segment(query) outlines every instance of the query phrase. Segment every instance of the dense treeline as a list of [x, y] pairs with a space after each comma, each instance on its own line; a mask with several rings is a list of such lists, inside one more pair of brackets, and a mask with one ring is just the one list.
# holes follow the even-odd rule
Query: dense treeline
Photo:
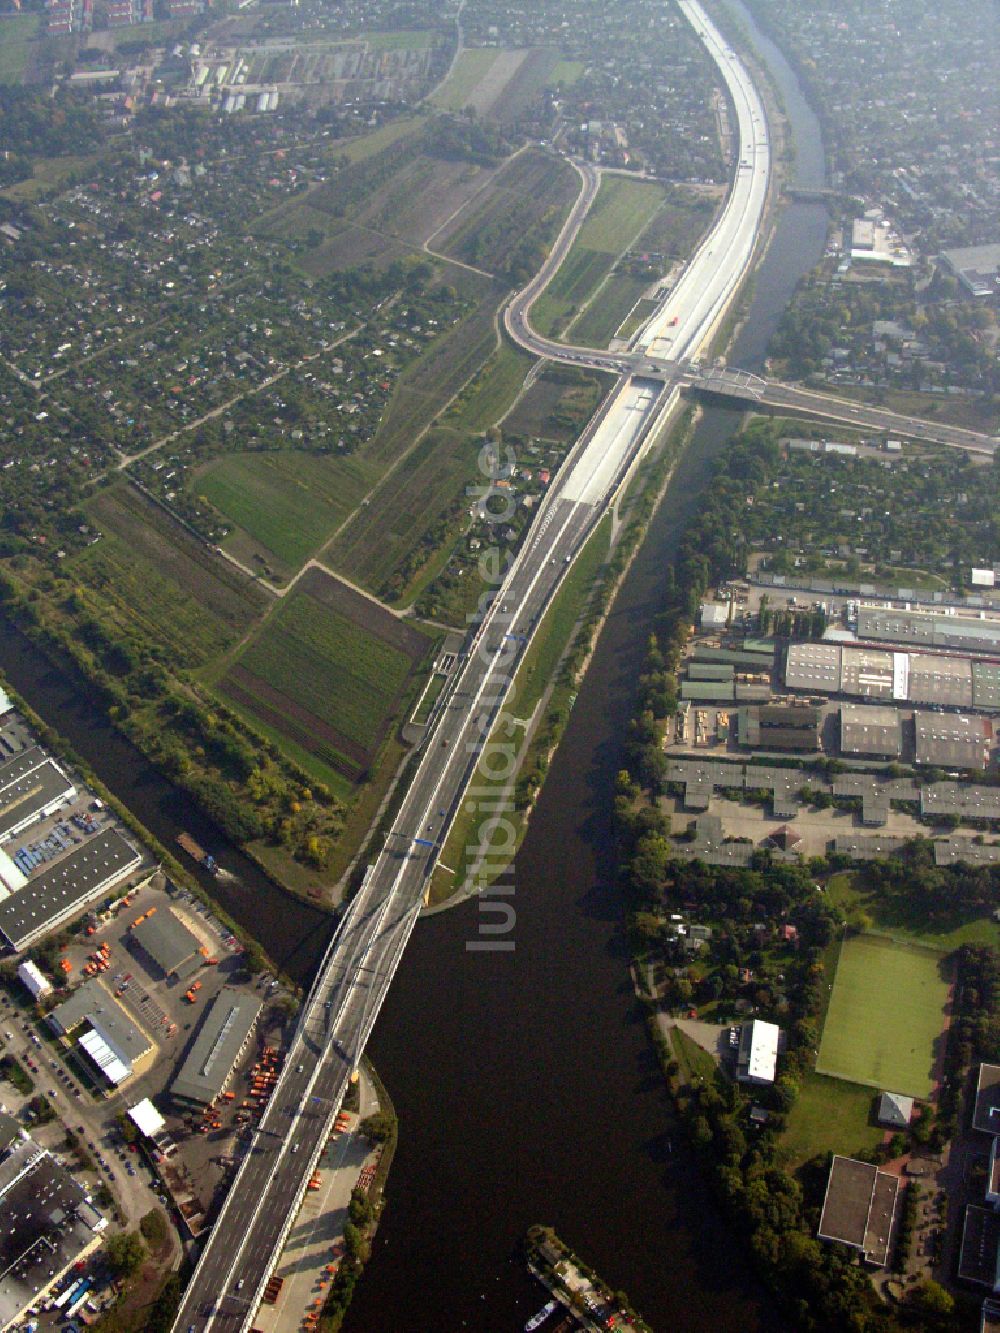
[[33, 159], [93, 152], [104, 140], [104, 129], [89, 97], [61, 88], [52, 95], [30, 87], [0, 85], [0, 124], [3, 130], [3, 152], [0, 156], [0, 187], [31, 177]]

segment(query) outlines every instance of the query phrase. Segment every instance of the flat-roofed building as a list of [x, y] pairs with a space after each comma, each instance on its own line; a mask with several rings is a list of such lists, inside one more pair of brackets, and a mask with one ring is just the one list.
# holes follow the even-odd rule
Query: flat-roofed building
[[156, 1048], [148, 1036], [131, 1018], [98, 978], [92, 978], [79, 986], [68, 998], [49, 1013], [47, 1020], [54, 1032], [67, 1040], [79, 1032], [77, 1044], [105, 1082], [115, 1088], [148, 1066]]
[[991, 711], [1000, 711], [1000, 664], [977, 660], [972, 662], [972, 688], [973, 706], [976, 710]]
[[724, 628], [727, 624], [729, 617], [729, 608], [728, 604], [713, 602], [702, 602], [700, 609], [700, 621], [703, 628]]
[[915, 716], [916, 762], [939, 767], [981, 770], [988, 767], [993, 739], [992, 725], [988, 719], [975, 716], [926, 712], [917, 712]]
[[818, 708], [805, 704], [776, 704], [744, 707], [739, 710], [738, 737], [740, 746], [764, 750], [793, 751], [817, 751], [820, 747], [820, 730], [821, 714]]
[[0, 1106], [0, 1213], [5, 1221], [0, 1236], [0, 1329], [10, 1328], [31, 1307], [44, 1300], [51, 1289], [61, 1283], [68, 1273], [99, 1245], [108, 1222], [94, 1206], [85, 1188], [44, 1149], [34, 1142], [4, 1108]]
[[110, 828], [90, 836], [76, 849], [56, 862], [51, 868], [29, 880], [25, 887], [0, 902], [0, 934], [14, 951], [20, 951], [76, 913], [90, 900], [133, 873], [142, 863], [142, 856], [116, 829]]
[[840, 689], [842, 693], [863, 698], [890, 701], [897, 696], [894, 654], [874, 650], [844, 647], [842, 651]]
[[900, 717], [896, 708], [845, 703], [840, 706], [840, 743], [843, 754], [895, 758], [901, 754], [902, 746]]
[[1000, 1134], [1000, 1065], [984, 1062], [980, 1064], [977, 1084], [977, 1091], [973, 1114], [973, 1125], [977, 1130], [994, 1135]]
[[244, 991], [224, 986], [206, 1012], [201, 1027], [170, 1089], [172, 1096], [180, 1101], [204, 1105], [212, 1101], [224, 1091], [236, 1065], [244, 1052], [256, 1025], [262, 1005], [258, 999]]
[[46, 758], [35, 767], [6, 782], [0, 773], [0, 843], [8, 841], [29, 826], [53, 813], [76, 795], [76, 787], [52, 758]]
[[166, 976], [175, 976], [184, 981], [200, 968], [204, 960], [201, 943], [196, 935], [166, 906], [146, 913], [141, 921], [131, 929], [131, 936], [162, 972]]
[[770, 1084], [774, 1081], [780, 1033], [778, 1025], [757, 1019], [744, 1023], [741, 1029], [737, 1060], [737, 1077], [739, 1081], [754, 1084]]
[[966, 1208], [957, 1273], [962, 1280], [986, 1287], [995, 1293], [1000, 1289], [1000, 1216], [992, 1208], [970, 1203]]
[[869, 1263], [881, 1267], [885, 1265], [888, 1254], [899, 1184], [898, 1178], [881, 1171], [870, 1163], [835, 1155], [830, 1170], [825, 1198], [817, 1234], [820, 1239], [839, 1242], [858, 1250]]
[[916, 704], [944, 705], [957, 708], [970, 708], [972, 704], [972, 673], [971, 662], [967, 659], [938, 655], [913, 653], [909, 655], [909, 681], [907, 699]]
[[972, 783], [939, 782], [920, 788], [920, 806], [922, 815], [959, 815], [965, 818], [988, 820], [1000, 819], [1000, 789]]
[[787, 688], [820, 693], [838, 693], [841, 688], [842, 650], [839, 645], [822, 642], [794, 643], [787, 650], [785, 669], [785, 683]]
[[1000, 650], [1000, 618], [971, 614], [943, 614], [939, 611], [897, 610], [863, 605], [859, 607], [857, 632], [860, 639], [874, 639], [926, 648], [948, 648], [977, 652], [995, 652]]
[[953, 248], [941, 252], [940, 261], [958, 280], [969, 295], [980, 299], [1000, 294], [1000, 244], [994, 243], [975, 246]]

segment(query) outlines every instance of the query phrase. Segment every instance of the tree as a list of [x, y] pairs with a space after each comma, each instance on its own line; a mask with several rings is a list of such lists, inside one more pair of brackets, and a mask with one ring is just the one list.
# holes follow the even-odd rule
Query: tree
[[106, 1260], [116, 1277], [127, 1278], [136, 1273], [147, 1256], [147, 1251], [139, 1232], [124, 1233], [113, 1233], [105, 1243]]
[[912, 1289], [908, 1297], [908, 1304], [915, 1310], [936, 1320], [946, 1318], [953, 1313], [955, 1305], [953, 1297], [938, 1283], [928, 1277]]
[[362, 1120], [359, 1126], [360, 1131], [373, 1143], [383, 1143], [390, 1137], [393, 1129], [393, 1119], [386, 1111], [378, 1111]]

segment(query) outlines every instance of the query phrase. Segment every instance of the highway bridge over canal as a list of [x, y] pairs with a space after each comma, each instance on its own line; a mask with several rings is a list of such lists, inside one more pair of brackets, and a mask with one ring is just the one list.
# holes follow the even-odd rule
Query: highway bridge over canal
[[771, 186], [771, 158], [763, 105], [747, 71], [695, 0], [677, 1], [715, 61], [735, 111], [739, 152], [731, 188], [717, 219], [677, 283], [624, 354], [566, 345], [538, 336], [530, 325], [530, 307], [566, 255], [597, 192], [599, 177], [591, 166], [577, 163], [582, 192], [539, 275], [508, 304], [504, 317], [509, 336], [538, 356], [615, 373], [616, 384], [560, 469], [523, 542], [432, 713], [416, 770], [383, 848], [341, 919], [302, 1011], [281, 1075], [200, 1255], [173, 1328], [180, 1333], [246, 1333], [256, 1310], [420, 912], [441, 847], [502, 709], [511, 681], [551, 598], [641, 452], [671, 422], [684, 389], [813, 415], [992, 452], [997, 441], [760, 380], [743, 372], [703, 370], [698, 363], [752, 263]]

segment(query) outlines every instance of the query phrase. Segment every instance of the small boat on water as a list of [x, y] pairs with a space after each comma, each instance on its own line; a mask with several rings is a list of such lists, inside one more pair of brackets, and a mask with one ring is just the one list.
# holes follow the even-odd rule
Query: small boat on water
[[558, 1307], [559, 1302], [553, 1299], [548, 1302], [544, 1307], [527, 1321], [524, 1327], [526, 1333], [533, 1333], [533, 1331], [541, 1326]]
[[216, 875], [220, 874], [220, 868], [214, 857], [208, 853], [186, 832], [181, 832], [177, 837], [178, 844], [199, 864], [211, 874]]

